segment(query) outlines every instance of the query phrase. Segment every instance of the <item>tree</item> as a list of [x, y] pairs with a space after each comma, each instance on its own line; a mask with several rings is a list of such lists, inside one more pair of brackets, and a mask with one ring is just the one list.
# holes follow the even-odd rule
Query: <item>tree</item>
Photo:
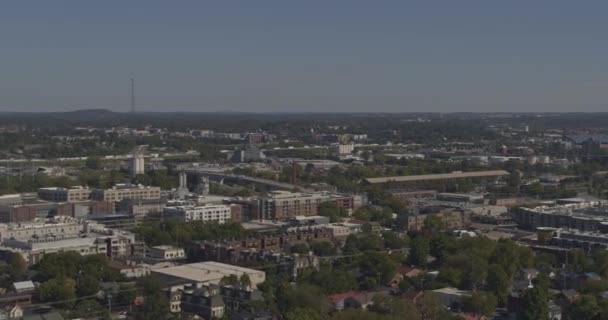
[[442, 219], [435, 215], [427, 215], [427, 216], [424, 221], [424, 229], [429, 231], [436, 232], [440, 231], [445, 230], [445, 224]]
[[318, 209], [318, 214], [321, 216], [325, 216], [330, 218], [330, 222], [337, 222], [341, 221], [343, 217], [348, 217], [348, 213], [346, 209], [337, 205], [337, 203], [332, 201], [322, 202], [324, 203], [319, 204]]
[[241, 275], [241, 276], [239, 279], [239, 286], [243, 289], [248, 289], [251, 287], [252, 283], [250, 278], [248, 274], [245, 273]]
[[427, 291], [417, 302], [417, 306], [422, 320], [430, 320], [449, 319], [451, 318], [451, 314], [443, 305], [436, 294], [431, 291]]
[[239, 284], [239, 280], [237, 276], [233, 274], [227, 276], [223, 276], [220, 280], [220, 284], [222, 285], [229, 286], [235, 286]]
[[464, 281], [466, 286], [474, 290], [483, 285], [487, 276], [488, 270], [488, 264], [486, 260], [478, 256], [474, 255], [468, 255], [468, 263], [466, 271], [465, 270]]
[[600, 308], [598, 304], [597, 300], [594, 296], [590, 295], [580, 295], [573, 303], [569, 305], [567, 312], [570, 319], [595, 319], [596, 315], [600, 312]]
[[359, 267], [360, 271], [364, 276], [367, 281], [366, 289], [370, 289], [378, 285], [382, 285], [388, 283], [392, 278], [397, 267], [396, 263], [390, 259], [386, 253], [380, 252], [366, 251], [360, 261]]
[[386, 232], [382, 232], [382, 237], [384, 240], [384, 247], [388, 249], [399, 249], [403, 248], [407, 245], [408, 241], [408, 240], [407, 236], [401, 236], [396, 233], [392, 231], [384, 231]]
[[332, 255], [336, 253], [336, 250], [334, 246], [331, 242], [324, 240], [314, 240], [310, 242], [310, 248], [316, 255], [321, 256], [328, 256]]
[[357, 288], [356, 278], [352, 271], [345, 268], [340, 268], [336, 266], [332, 266], [322, 265], [318, 271], [313, 268], [310, 268], [299, 273], [298, 283], [309, 283], [321, 287], [326, 294], [333, 294], [343, 292]]
[[98, 156], [89, 156], [85, 162], [85, 166], [87, 169], [96, 170], [102, 169], [101, 158]]
[[296, 286], [279, 286], [277, 294], [277, 301], [280, 312], [285, 313], [299, 309], [308, 309], [324, 313], [328, 310], [329, 307], [322, 290], [317, 286], [306, 284], [299, 284]]
[[397, 298], [386, 295], [377, 295], [373, 297], [373, 304], [369, 308], [369, 310], [381, 314], [389, 316], [395, 319], [399, 319], [416, 320], [420, 319], [416, 306], [409, 302], [401, 300]]
[[37, 295], [40, 301], [44, 302], [55, 301], [62, 301], [59, 306], [66, 308], [70, 308], [74, 305], [74, 301], [68, 301], [72, 300], [76, 297], [75, 280], [68, 278], [62, 278], [58, 279], [52, 279], [45, 282], [40, 285], [37, 289]]
[[99, 280], [91, 275], [85, 274], [79, 278], [76, 285], [76, 291], [79, 296], [87, 296], [95, 294], [99, 291]]
[[290, 310], [285, 313], [284, 318], [286, 320], [324, 320], [328, 317], [322, 313], [318, 310], [313, 309], [309, 308], [302, 308], [298, 307], [293, 310]]
[[438, 263], [442, 263], [444, 261], [446, 253], [446, 249], [450, 241], [454, 239], [444, 233], [437, 233], [433, 235], [430, 241], [430, 254], [436, 258]]
[[291, 246], [289, 249], [291, 253], [303, 254], [307, 254], [309, 251], [309, 247], [307, 243], [301, 242], [302, 243], [297, 243]]
[[430, 244], [428, 240], [422, 236], [416, 236], [411, 242], [410, 248], [410, 252], [408, 258], [409, 262], [414, 265], [419, 266], [425, 266], [427, 262], [427, 258], [430, 252]]
[[541, 273], [534, 281], [534, 287], [529, 289], [524, 293], [523, 300], [523, 305], [518, 316], [518, 319], [527, 320], [547, 320], [549, 316], [548, 298], [549, 300], [548, 291], [548, 277], [544, 274]]
[[463, 309], [464, 311], [486, 316], [491, 316], [495, 311], [497, 303], [497, 299], [492, 293], [488, 292], [479, 291], [474, 293], [469, 297], [465, 298], [463, 302]]
[[508, 276], [504, 270], [500, 265], [494, 264], [488, 268], [487, 286], [490, 291], [494, 293], [497, 298], [497, 303], [502, 306], [506, 305], [510, 286], [510, 280]]
[[169, 319], [168, 315], [170, 314], [169, 306], [169, 302], [165, 292], [162, 289], [162, 287], [158, 279], [151, 277], [139, 278], [136, 285], [139, 287], [144, 298], [144, 305], [135, 309], [135, 320], [161, 319]]
[[27, 263], [21, 255], [22, 254], [10, 252], [8, 256], [9, 273], [13, 280], [19, 279], [24, 276], [28, 269]]
[[99, 313], [106, 310], [94, 299], [86, 299], [86, 300], [78, 302], [70, 312], [70, 316], [73, 318], [84, 318], [88, 317], [93, 314]]

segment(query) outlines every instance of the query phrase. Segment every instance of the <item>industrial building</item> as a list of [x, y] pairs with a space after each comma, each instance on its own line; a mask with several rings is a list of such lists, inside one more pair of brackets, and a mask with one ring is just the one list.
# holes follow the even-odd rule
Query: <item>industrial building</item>
[[79, 187], [66, 188], [56, 187], [38, 188], [38, 197], [42, 200], [57, 202], [72, 202], [85, 201], [90, 199], [91, 192], [92, 190], [87, 187], [77, 186]]

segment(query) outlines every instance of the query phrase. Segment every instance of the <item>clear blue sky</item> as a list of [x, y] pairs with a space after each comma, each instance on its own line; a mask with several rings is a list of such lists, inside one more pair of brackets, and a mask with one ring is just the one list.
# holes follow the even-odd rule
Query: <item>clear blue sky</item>
[[0, 111], [42, 111], [102, 108], [127, 111], [129, 106], [129, 78], [136, 77], [138, 110], [159, 111], [382, 111], [399, 112], [432, 111], [608, 111], [608, 1], [536, 0], [489, 1], [449, 0], [394, 1], [324, 0], [287, 1], [283, 0], [206, 1], [104, 0], [100, 1], [20, 0], [0, 3]]

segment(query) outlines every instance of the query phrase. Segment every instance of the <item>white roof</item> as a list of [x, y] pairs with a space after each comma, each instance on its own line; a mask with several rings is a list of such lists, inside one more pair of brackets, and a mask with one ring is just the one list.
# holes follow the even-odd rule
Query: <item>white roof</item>
[[14, 286], [15, 290], [22, 290], [35, 289], [35, 286], [33, 282], [31, 281], [22, 281], [20, 282], [14, 282], [13, 284], [13, 288]]
[[208, 282], [216, 282], [220, 280], [225, 276], [230, 275], [235, 275], [239, 276], [243, 274], [253, 275], [254, 274], [262, 274], [265, 272], [257, 270], [216, 262], [202, 262], [198, 263], [194, 263], [154, 270], [153, 272], [189, 280], [203, 283]]

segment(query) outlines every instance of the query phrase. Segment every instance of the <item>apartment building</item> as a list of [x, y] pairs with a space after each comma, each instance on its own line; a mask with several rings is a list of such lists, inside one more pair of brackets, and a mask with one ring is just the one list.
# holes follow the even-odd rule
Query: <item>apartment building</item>
[[160, 199], [161, 191], [160, 187], [125, 184], [119, 184], [109, 189], [96, 189], [91, 192], [91, 198], [100, 201], [105, 201], [118, 202], [124, 199]]
[[240, 217], [240, 205], [226, 205], [223, 204], [219, 205], [194, 205], [170, 207], [165, 207], [163, 210], [164, 216], [177, 218], [183, 221], [195, 221], [216, 222], [222, 224], [232, 219], [233, 215], [236, 216], [236, 211]]
[[534, 208], [529, 208], [521, 207], [514, 210], [512, 214], [513, 218], [520, 227], [528, 229], [535, 230], [539, 227], [566, 228], [583, 231], [608, 233], [608, 202], [604, 201], [595, 201], [591, 202], [574, 203], [570, 204], [553, 206], [541, 206]]
[[328, 200], [328, 196], [321, 193], [306, 193], [282, 191], [273, 191], [268, 198], [260, 199], [260, 212], [263, 219], [284, 219], [293, 218], [296, 216], [313, 216], [318, 214], [318, 205], [327, 200]]
[[13, 205], [0, 205], [0, 222], [5, 223], [18, 223], [31, 222], [37, 219], [43, 219], [56, 216], [66, 216], [78, 218], [83, 218], [90, 214], [101, 213], [110, 213], [114, 211], [113, 204], [106, 201], [87, 201], [78, 202], [36, 202]]
[[185, 259], [186, 257], [185, 252], [183, 248], [165, 245], [161, 246], [157, 246], [150, 248], [150, 258], [158, 260], [170, 260]]
[[132, 199], [128, 198], [122, 200], [116, 204], [116, 211], [119, 212], [127, 213], [133, 216], [137, 219], [142, 219], [147, 216], [150, 215], [160, 214], [163, 210], [166, 204], [166, 199]]
[[18, 253], [31, 265], [38, 263], [46, 254], [65, 251], [77, 252], [82, 255], [103, 254], [112, 259], [128, 257], [141, 254], [142, 249], [134, 234], [129, 232], [109, 229], [97, 224], [88, 222], [79, 222], [64, 219], [56, 222], [43, 222], [27, 224], [0, 224], [0, 251]]

